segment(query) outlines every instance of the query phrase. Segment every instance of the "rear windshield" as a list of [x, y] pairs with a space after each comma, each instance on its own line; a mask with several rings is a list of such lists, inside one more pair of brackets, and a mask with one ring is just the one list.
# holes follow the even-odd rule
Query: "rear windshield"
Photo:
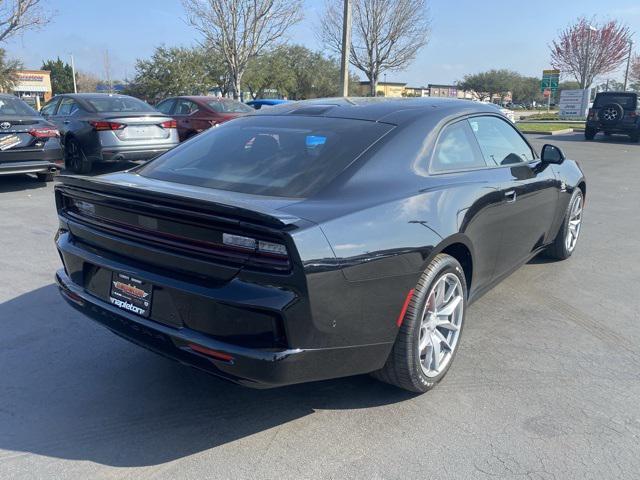
[[608, 104], [615, 103], [620, 104], [623, 108], [628, 110], [636, 108], [636, 94], [608, 93], [602, 93], [597, 95], [594, 104], [594, 108], [599, 108], [603, 107]]
[[17, 98], [8, 98], [4, 97], [0, 99], [0, 115], [13, 115], [34, 116], [38, 115], [38, 113], [21, 100]]
[[121, 96], [107, 96], [85, 99], [97, 112], [155, 112], [156, 110], [146, 103], [133, 97]]
[[252, 112], [254, 109], [240, 102], [234, 100], [228, 99], [220, 100], [209, 101], [208, 104], [215, 112], [220, 113], [243, 113]]
[[391, 125], [358, 120], [299, 116], [251, 116], [240, 118], [211, 129], [161, 156], [139, 169], [137, 173], [150, 178], [245, 193], [275, 196], [306, 197], [326, 186], [343, 170], [365, 150], [391, 129]]

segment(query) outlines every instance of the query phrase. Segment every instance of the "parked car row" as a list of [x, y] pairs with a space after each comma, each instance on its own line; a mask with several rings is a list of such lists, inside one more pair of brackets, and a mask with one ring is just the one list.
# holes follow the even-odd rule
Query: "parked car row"
[[154, 107], [143, 101], [129, 96], [117, 94], [90, 93], [57, 95], [44, 105], [39, 113], [19, 98], [8, 94], [0, 94], [0, 174], [35, 173], [41, 181], [52, 181], [55, 175], [63, 166], [75, 173], [88, 174], [95, 164], [148, 160], [207, 129], [257, 109], [287, 101], [262, 99], [250, 101], [251, 106], [231, 99], [206, 96], [182, 96], [167, 98]]

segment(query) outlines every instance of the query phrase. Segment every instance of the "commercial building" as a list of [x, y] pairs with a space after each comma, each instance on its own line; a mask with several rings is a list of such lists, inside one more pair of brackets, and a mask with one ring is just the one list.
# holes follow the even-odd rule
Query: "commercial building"
[[36, 70], [21, 70], [16, 72], [17, 81], [11, 90], [17, 96], [21, 98], [31, 105], [39, 109], [41, 105], [52, 97], [52, 89], [50, 75], [50, 71]]

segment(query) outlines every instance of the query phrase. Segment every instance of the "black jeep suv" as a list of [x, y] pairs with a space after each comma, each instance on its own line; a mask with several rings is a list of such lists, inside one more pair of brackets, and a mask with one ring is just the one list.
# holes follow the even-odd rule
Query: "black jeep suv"
[[585, 131], [585, 139], [592, 140], [599, 131], [603, 131], [607, 136], [616, 133], [627, 134], [635, 142], [640, 141], [640, 105], [638, 105], [638, 94], [631, 92], [601, 92], [596, 95], [593, 105], [588, 114]]

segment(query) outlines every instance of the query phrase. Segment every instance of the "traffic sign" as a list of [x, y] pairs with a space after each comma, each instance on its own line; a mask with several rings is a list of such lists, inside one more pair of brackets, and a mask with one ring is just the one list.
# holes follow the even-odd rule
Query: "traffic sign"
[[543, 74], [542, 79], [540, 83], [540, 89], [542, 93], [546, 89], [550, 89], [554, 92], [558, 90], [560, 71], [556, 69], [550, 69], [546, 70], [543, 70]]

